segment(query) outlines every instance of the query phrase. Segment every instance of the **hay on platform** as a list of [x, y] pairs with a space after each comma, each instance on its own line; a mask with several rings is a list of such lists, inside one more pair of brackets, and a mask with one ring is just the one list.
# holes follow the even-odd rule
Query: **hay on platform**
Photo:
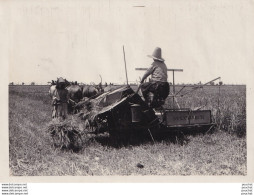
[[94, 99], [89, 99], [82, 102], [80, 102], [81, 107], [80, 110], [79, 116], [84, 120], [89, 121], [89, 123], [93, 123], [96, 119], [96, 118], [99, 113], [104, 107], [100, 105], [101, 101], [103, 101], [103, 100], [107, 94], [106, 92], [105, 94], [103, 94]]

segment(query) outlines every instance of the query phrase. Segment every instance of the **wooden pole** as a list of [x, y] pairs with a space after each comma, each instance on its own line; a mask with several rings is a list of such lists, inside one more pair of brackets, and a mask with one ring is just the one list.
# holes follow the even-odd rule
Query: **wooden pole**
[[202, 85], [195, 87], [193, 87], [191, 91], [189, 91], [181, 95], [181, 97], [182, 97], [200, 88], [201, 87], [205, 86], [210, 83], [216, 80], [220, 79], [220, 77], [217, 78], [212, 80]]
[[126, 78], [127, 84], [128, 86], [128, 79], [127, 72], [126, 61], [125, 54], [124, 45], [123, 47], [123, 52], [124, 56], [125, 70]]
[[204, 86], [212, 82], [221, 78], [222, 77], [218, 77], [204, 84], [199, 86], [193, 87], [193, 89], [197, 88], [201, 88], [199, 87]]
[[174, 74], [174, 70], [172, 71], [173, 75], [173, 108], [174, 110], [175, 100], [175, 83]]

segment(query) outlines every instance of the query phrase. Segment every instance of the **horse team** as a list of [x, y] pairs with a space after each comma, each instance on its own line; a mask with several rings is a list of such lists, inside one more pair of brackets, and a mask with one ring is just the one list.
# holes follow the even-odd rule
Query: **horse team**
[[[62, 90], [57, 87], [59, 84], [58, 85], [59, 78], [56, 82], [52, 80], [51, 85], [49, 90], [49, 94], [52, 99], [52, 104], [53, 108], [52, 113], [52, 118], [58, 118], [58, 115], [63, 115], [65, 116], [61, 118], [65, 118], [66, 116], [65, 115], [67, 114], [58, 114], [56, 113], [60, 113], [59, 110], [62, 106], [65, 102], [66, 103], [67, 109], [68, 114], [76, 112], [74, 108], [77, 103], [86, 98], [92, 98], [104, 92], [101, 82], [97, 85], [80, 85], [76, 82], [68, 82], [65, 78], [63, 81], [64, 86]], [[67, 101], [61, 101], [61, 99], [67, 99]]]

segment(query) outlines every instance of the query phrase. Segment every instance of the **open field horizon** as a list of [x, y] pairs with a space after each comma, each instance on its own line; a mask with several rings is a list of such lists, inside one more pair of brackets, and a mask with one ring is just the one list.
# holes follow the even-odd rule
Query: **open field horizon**
[[[220, 91], [218, 91], [218, 86], [206, 86], [202, 89], [197, 90], [192, 94], [178, 100], [179, 104], [183, 107], [195, 108], [203, 105], [205, 109], [211, 109], [213, 117], [212, 119], [217, 125], [215, 132], [206, 134], [186, 135], [183, 142], [179, 141], [178, 136], [168, 134], [164, 137], [155, 137], [155, 143], [150, 139], [145, 137], [139, 140], [131, 140], [126, 143], [118, 142], [106, 134], [100, 135], [88, 135], [84, 137], [85, 142], [82, 149], [77, 152], [62, 150], [54, 147], [50, 136], [46, 130], [48, 124], [51, 120], [51, 100], [48, 94], [49, 86], [33, 86], [9, 86], [9, 163], [11, 176], [47, 176], [78, 175], [247, 175], [246, 126], [246, 86], [220, 86]], [[166, 105], [170, 106], [171, 101], [169, 99]], [[137, 165], [143, 165], [142, 168]]]
[[[33, 84], [22, 84], [22, 82], [15, 84], [8, 84], [8, 86], [49, 86], [52, 84], [41, 84], [37, 83]], [[200, 84], [175, 84], [175, 86], [184, 87], [182, 86], [191, 87], [197, 86]], [[224, 84], [220, 85], [221, 86], [246, 86], [246, 84], [226, 84], [222, 83]], [[123, 86], [127, 84], [125, 83], [121, 84], [117, 83], [113, 83], [114, 86]], [[220, 84], [216, 84], [214, 85], [205, 85], [205, 87], [209, 87], [220, 86], [218, 85]], [[139, 84], [136, 83], [129, 83], [130, 86], [135, 86]], [[93, 85], [91, 84], [83, 83], [79, 83], [79, 85]], [[105, 82], [104, 84], [101, 85], [104, 86], [105, 86]], [[109, 83], [106, 84], [109, 85]], [[203, 85], [202, 83], [201, 86]]]

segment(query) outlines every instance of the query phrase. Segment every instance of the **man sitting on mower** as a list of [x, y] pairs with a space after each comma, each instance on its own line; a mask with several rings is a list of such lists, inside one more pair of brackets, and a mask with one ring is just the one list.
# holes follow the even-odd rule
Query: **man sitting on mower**
[[[154, 61], [145, 73], [141, 80], [141, 90], [144, 97], [146, 101], [150, 107], [158, 107], [162, 105], [167, 97], [169, 93], [169, 85], [167, 81], [168, 76], [167, 73], [167, 67], [165, 63], [164, 64], [164, 60], [161, 56], [161, 48], [156, 47], [152, 55], [147, 56], [153, 58]], [[144, 83], [144, 80], [151, 74], [151, 78], [149, 82]]]

